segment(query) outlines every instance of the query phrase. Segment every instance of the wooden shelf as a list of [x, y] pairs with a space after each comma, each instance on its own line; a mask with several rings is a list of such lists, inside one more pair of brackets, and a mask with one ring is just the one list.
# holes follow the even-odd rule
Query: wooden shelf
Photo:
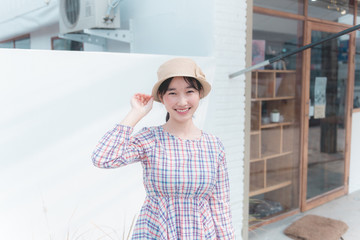
[[257, 158], [255, 159], [250, 159], [250, 163], [261, 161], [264, 161], [266, 159], [264, 158]]
[[287, 100], [292, 100], [296, 98], [293, 96], [283, 96], [281, 97], [277, 97], [261, 98], [252, 98], [251, 100], [252, 102], [261, 101], [272, 101]]
[[285, 152], [277, 154], [269, 155], [265, 157], [261, 158], [253, 159], [250, 160], [250, 163], [259, 161], [263, 161], [268, 159], [280, 157], [292, 154], [293, 152], [291, 151], [287, 151], [289, 152]]
[[[293, 190], [292, 186], [296, 186], [296, 182], [298, 177], [294, 172], [297, 167], [295, 160], [297, 141], [294, 137], [295, 125], [297, 121], [297, 104], [298, 99], [296, 96], [296, 70], [257, 70], [252, 72], [251, 111], [250, 158], [250, 197], [261, 198], [280, 203], [285, 209], [296, 204], [292, 195]], [[270, 113], [276, 109], [281, 114], [280, 122], [270, 122]]]
[[293, 122], [277, 122], [279, 123], [275, 123], [263, 124], [259, 127], [263, 129], [266, 128], [270, 128], [282, 126], [287, 126], [292, 125], [295, 123]]
[[252, 72], [267, 73], [275, 73], [273, 72], [280, 73], [294, 73], [297, 71], [293, 70], [276, 70], [268, 69], [265, 69], [261, 70], [256, 70]]
[[250, 192], [249, 195], [251, 197], [261, 194], [262, 194], [276, 190], [286, 187], [291, 185], [293, 183], [290, 181], [287, 181], [274, 185], [267, 187], [254, 191]]

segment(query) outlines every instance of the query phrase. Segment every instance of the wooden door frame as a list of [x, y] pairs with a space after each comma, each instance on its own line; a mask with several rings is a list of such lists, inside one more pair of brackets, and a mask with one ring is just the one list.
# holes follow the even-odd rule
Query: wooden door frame
[[[302, 95], [303, 99], [302, 110], [302, 148], [301, 166], [300, 207], [301, 211], [306, 211], [332, 200], [348, 193], [349, 165], [350, 157], [351, 123], [351, 114], [352, 102], [351, 98], [353, 95], [351, 92], [351, 84], [354, 80], [354, 68], [355, 34], [354, 32], [350, 34], [349, 47], [348, 73], [346, 105], [345, 116], [345, 124], [346, 132], [344, 162], [345, 160], [344, 169], [344, 186], [340, 187], [308, 200], [306, 199], [307, 189], [308, 150], [309, 119], [309, 110], [310, 98], [309, 94], [310, 85], [311, 49], [304, 51], [303, 60], [303, 72]], [[304, 36], [304, 45], [311, 43], [311, 32], [312, 30], [335, 33], [345, 30], [347, 27], [311, 21], [306, 21]]]

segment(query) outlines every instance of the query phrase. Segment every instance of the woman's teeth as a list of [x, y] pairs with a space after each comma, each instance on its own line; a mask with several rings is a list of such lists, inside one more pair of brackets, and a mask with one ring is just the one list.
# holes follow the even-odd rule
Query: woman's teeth
[[185, 112], [189, 110], [190, 109], [182, 109], [184, 110], [177, 109], [178, 112]]

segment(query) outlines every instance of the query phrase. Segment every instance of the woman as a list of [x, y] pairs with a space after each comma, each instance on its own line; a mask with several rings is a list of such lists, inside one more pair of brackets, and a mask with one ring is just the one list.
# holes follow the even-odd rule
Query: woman
[[[204, 97], [210, 92], [211, 88], [200, 68], [191, 59], [183, 58], [174, 58], [161, 65], [158, 71], [158, 82], [154, 85], [151, 96], [143, 94], [135, 94], [131, 100], [131, 110], [119, 125], [109, 132], [102, 138], [93, 154], [93, 162], [95, 166], [103, 168], [112, 168], [119, 167], [136, 162], [141, 162], [144, 172], [143, 178], [146, 191], [146, 198], [134, 228], [132, 239], [180, 239], [184, 240], [205, 239], [234, 239], [234, 232], [232, 227], [229, 200], [229, 183], [224, 148], [220, 140], [216, 137], [202, 131], [193, 124], [193, 116], [199, 104], [200, 99]], [[152, 108], [154, 100], [163, 103], [168, 113], [166, 123], [160, 126], [144, 128], [134, 136], [130, 136], [136, 123], [144, 117]]]

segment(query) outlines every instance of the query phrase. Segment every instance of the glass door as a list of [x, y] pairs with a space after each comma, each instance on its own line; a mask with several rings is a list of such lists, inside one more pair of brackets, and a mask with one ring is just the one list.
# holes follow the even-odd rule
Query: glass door
[[[307, 210], [319, 205], [341, 195], [345, 194], [346, 190], [345, 185], [346, 139], [347, 87], [349, 67], [348, 60], [350, 35], [345, 35], [326, 42], [313, 48], [307, 54], [307, 64], [308, 70], [305, 94], [307, 100], [305, 125], [304, 164], [303, 182], [302, 211]], [[318, 41], [344, 29], [334, 28], [330, 28], [321, 24], [309, 23], [308, 36], [312, 42]]]

